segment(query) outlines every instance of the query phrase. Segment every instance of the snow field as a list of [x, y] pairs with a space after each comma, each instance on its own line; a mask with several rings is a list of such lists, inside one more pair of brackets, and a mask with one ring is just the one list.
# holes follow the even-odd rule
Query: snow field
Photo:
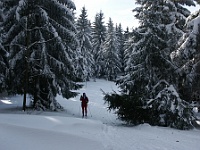
[[85, 83], [83, 88], [79, 90], [80, 94], [84, 92], [86, 93], [89, 99], [88, 119], [81, 118], [80, 95], [74, 98], [67, 100], [58, 95], [57, 100], [65, 109], [64, 111], [54, 112], [45, 111], [45, 112], [32, 111], [28, 110], [25, 112], [21, 111], [22, 103], [22, 96], [0, 98], [0, 149], [5, 150], [62, 150], [106, 150], [185, 150], [199, 150], [200, 146], [200, 130], [196, 129], [187, 131], [183, 131], [169, 128], [157, 127], [158, 126], [153, 127], [147, 124], [135, 126], [127, 126], [120, 121], [116, 119], [116, 115], [112, 112], [108, 112], [103, 100], [103, 95], [100, 89], [104, 90], [106, 92], [112, 92], [112, 90], [118, 91], [118, 89], [113, 82], [109, 82], [104, 80], [97, 80], [97, 82], [92, 81]]

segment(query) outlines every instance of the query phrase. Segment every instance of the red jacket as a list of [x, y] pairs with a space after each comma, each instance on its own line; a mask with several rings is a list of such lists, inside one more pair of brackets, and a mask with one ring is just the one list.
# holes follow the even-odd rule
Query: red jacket
[[80, 98], [80, 101], [82, 101], [82, 105], [86, 105], [88, 103], [88, 99], [86, 95], [84, 98], [82, 95]]

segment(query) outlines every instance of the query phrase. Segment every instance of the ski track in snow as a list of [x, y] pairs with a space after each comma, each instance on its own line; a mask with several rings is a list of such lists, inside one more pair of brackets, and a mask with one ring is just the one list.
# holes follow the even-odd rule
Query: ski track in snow
[[[105, 86], [105, 82], [101, 82], [101, 80], [97, 80], [97, 82], [84, 83], [84, 87], [79, 91], [81, 95], [84, 91], [86, 93], [90, 101], [89, 106], [88, 114], [89, 118], [88, 119], [101, 121], [104, 125], [102, 127], [102, 136], [100, 133], [99, 137], [102, 141], [106, 150], [121, 150], [125, 149], [144, 150], [178, 150], [183, 144], [183, 149], [191, 148], [186, 146], [184, 148], [184, 143], [188, 141], [188, 136], [190, 138], [194, 138], [193, 144], [197, 146], [196, 139], [192, 136], [183, 134], [185, 137], [184, 141], [181, 140], [179, 136], [178, 138], [175, 133], [181, 131], [173, 129], [168, 130], [168, 128], [152, 127], [146, 124], [135, 127], [129, 128], [131, 127], [122, 126], [122, 122], [116, 119], [118, 117], [112, 112], [108, 112], [103, 100], [104, 95], [102, 93], [101, 89], [106, 92], [118, 91], [119, 90], [113, 82], [109, 82]], [[74, 99], [73, 98], [73, 103], [80, 103], [79, 100], [80, 95]], [[155, 130], [155, 135], [150, 132], [148, 133], [149, 129], [151, 131], [152, 129]], [[77, 116], [81, 115], [81, 108], [79, 108], [79, 112]], [[162, 132], [165, 131], [168, 136], [165, 137]], [[75, 111], [74, 113], [78, 111], [78, 110], [71, 110], [71, 112]], [[168, 139], [169, 135], [171, 137], [171, 134], [173, 138]], [[66, 109], [70, 111], [70, 108]], [[186, 130], [181, 132], [187, 132]], [[170, 145], [168, 144], [170, 140]], [[92, 113], [92, 117], [90, 116]]]
[[[4, 147], [5, 150], [10, 150], [19, 149], [23, 150], [25, 148], [24, 145], [28, 145], [28, 146], [33, 147], [39, 145], [41, 145], [36, 149], [39, 150], [53, 150], [57, 149], [59, 150], [63, 149], [63, 145], [66, 145], [66, 141], [68, 142], [67, 146], [71, 148], [72, 149], [77, 150], [81, 148], [80, 146], [81, 145], [86, 149], [96, 149], [97, 144], [101, 148], [101, 144], [95, 141], [84, 138], [82, 138], [79, 136], [75, 136], [72, 134], [66, 134], [61, 132], [57, 132], [45, 130], [33, 129], [18, 126], [14, 126], [6, 124], [0, 124], [1, 128], [1, 134], [5, 134], [9, 135], [12, 134], [17, 135], [18, 139], [22, 139], [18, 141], [15, 136], [11, 136], [0, 138], [1, 140], [1, 147]], [[74, 145], [74, 141], [78, 141], [80, 145], [75, 144]], [[57, 140], [56, 144], [49, 144], [51, 143], [55, 143], [55, 139]], [[24, 141], [26, 141], [26, 144], [24, 144], [23, 140]], [[53, 138], [48, 138], [48, 137], [52, 137]], [[7, 131], [6, 132], [6, 133], [3, 132]]]
[[[103, 100], [103, 94], [101, 89], [106, 92], [118, 91], [118, 89], [114, 83], [103, 80], [97, 80], [97, 82], [85, 82], [83, 88], [79, 90], [80, 94], [76, 98], [65, 99], [60, 96], [57, 97], [58, 102], [66, 109], [60, 112], [34, 111], [27, 109], [26, 113], [21, 110], [22, 103], [18, 103], [22, 96], [17, 96], [13, 98], [6, 98], [0, 101], [0, 134], [6, 136], [0, 137], [0, 150], [2, 146], [6, 150], [23, 150], [25, 140], [27, 145], [34, 148], [35, 145], [41, 145], [37, 150], [63, 150], [63, 146], [67, 146], [72, 150], [117, 150], [190, 150], [188, 149], [199, 150], [200, 144], [200, 130], [195, 129], [188, 131], [182, 131], [174, 129], [158, 127], [153, 127], [147, 124], [140, 125], [133, 127], [126, 126], [120, 121], [116, 119], [118, 117], [112, 112], [108, 112]], [[89, 99], [88, 118], [81, 118], [80, 95], [84, 92], [86, 93]], [[7, 103], [6, 107], [2, 108], [3, 103], [1, 102]], [[16, 136], [11, 136], [9, 135], [18, 135]], [[55, 143], [56, 138], [56, 145]]]

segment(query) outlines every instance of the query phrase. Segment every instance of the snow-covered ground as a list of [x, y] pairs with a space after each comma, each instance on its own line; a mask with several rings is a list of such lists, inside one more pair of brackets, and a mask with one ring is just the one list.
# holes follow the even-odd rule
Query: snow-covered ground
[[116, 115], [112, 112], [108, 112], [103, 100], [103, 95], [101, 89], [106, 92], [110, 92], [113, 90], [117, 91], [118, 90], [114, 83], [103, 80], [97, 80], [97, 82], [92, 81], [85, 83], [83, 88], [79, 91], [81, 95], [84, 91], [89, 98], [90, 102], [89, 103], [88, 118], [81, 119], [81, 108], [79, 99], [80, 95], [74, 98], [67, 100], [58, 95], [57, 99], [62, 106], [64, 106], [65, 110], [58, 112], [43, 112], [27, 110], [26, 112], [21, 111], [22, 103], [22, 96], [8, 97], [0, 97], [0, 150], [76, 150], [200, 150], [200, 130], [196, 129], [184, 131], [169, 128], [157, 127], [158, 126], [153, 127], [147, 124], [132, 127], [126, 126], [118, 120], [116, 119]]

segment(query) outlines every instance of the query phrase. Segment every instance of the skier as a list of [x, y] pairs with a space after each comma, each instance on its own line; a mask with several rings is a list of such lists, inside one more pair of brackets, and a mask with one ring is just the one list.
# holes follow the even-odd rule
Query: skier
[[87, 118], [87, 104], [89, 100], [88, 99], [88, 98], [84, 92], [83, 95], [82, 94], [80, 98], [82, 109], [82, 117], [84, 117], [84, 114]]

